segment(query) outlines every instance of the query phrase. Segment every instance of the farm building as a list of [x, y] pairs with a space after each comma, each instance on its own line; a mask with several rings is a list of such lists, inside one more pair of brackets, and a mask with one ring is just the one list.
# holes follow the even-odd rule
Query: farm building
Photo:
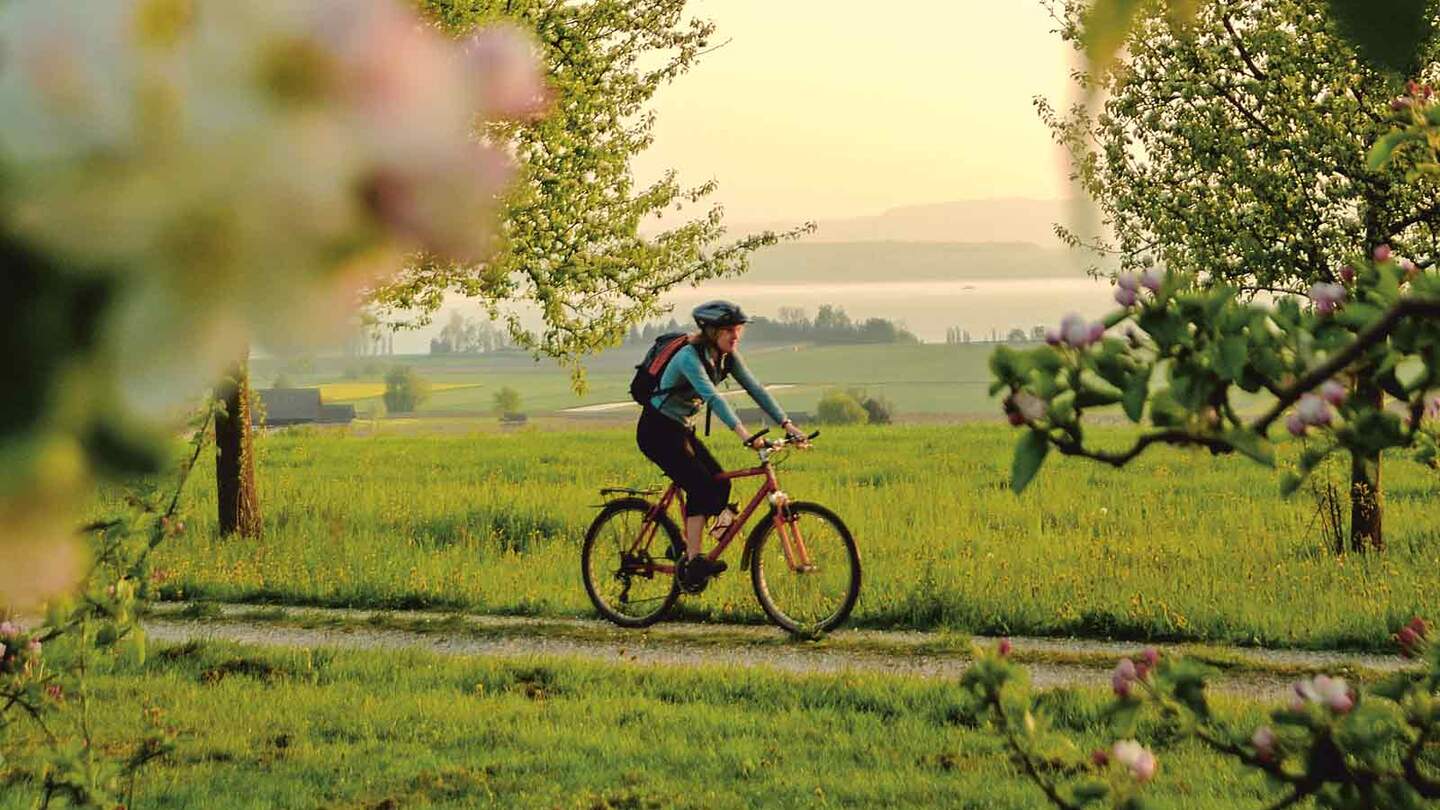
[[280, 427], [301, 424], [348, 424], [356, 418], [353, 404], [323, 404], [319, 388], [280, 388], [258, 390], [262, 408], [252, 412], [252, 422], [270, 427]]

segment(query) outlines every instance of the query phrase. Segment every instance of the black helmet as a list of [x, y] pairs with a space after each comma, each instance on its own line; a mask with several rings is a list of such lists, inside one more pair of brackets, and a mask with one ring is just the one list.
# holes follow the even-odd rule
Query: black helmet
[[696, 307], [692, 312], [695, 321], [700, 328], [711, 327], [727, 327], [747, 323], [750, 319], [737, 304], [723, 300], [712, 300]]

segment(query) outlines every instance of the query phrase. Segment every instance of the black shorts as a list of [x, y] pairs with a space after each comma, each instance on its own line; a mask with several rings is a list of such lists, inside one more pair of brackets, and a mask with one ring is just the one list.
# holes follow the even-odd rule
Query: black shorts
[[661, 468], [670, 479], [679, 485], [686, 495], [686, 514], [713, 516], [721, 513], [729, 501], [731, 486], [730, 480], [715, 478], [723, 469], [695, 434], [694, 430], [652, 408], [646, 407], [642, 411], [636, 430], [637, 444], [644, 455]]

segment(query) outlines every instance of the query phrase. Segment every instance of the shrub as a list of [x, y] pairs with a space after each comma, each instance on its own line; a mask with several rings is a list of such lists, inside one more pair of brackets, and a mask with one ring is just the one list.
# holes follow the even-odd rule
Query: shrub
[[522, 399], [518, 391], [508, 386], [504, 386], [496, 392], [494, 396], [495, 410], [497, 414], [503, 417], [521, 414]]
[[864, 424], [869, 420], [869, 414], [854, 392], [840, 389], [830, 389], [825, 392], [817, 405], [816, 412], [817, 421], [822, 424], [835, 425]]
[[867, 396], [860, 400], [861, 404], [868, 416], [868, 424], [891, 424], [893, 420], [894, 406], [890, 401], [882, 396]]
[[386, 389], [383, 398], [386, 409], [390, 413], [403, 412], [412, 412], [430, 396], [430, 384], [411, 367], [400, 365], [392, 368], [385, 376]]

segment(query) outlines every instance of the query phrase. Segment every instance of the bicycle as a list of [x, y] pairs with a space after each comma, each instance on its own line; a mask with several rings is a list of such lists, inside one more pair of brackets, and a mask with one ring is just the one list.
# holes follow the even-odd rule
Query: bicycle
[[[726, 479], [764, 476], [764, 483], [706, 556], [713, 561], [722, 555], [763, 502], [772, 509], [747, 537], [739, 568], [750, 571], [752, 586], [761, 607], [773, 622], [794, 635], [811, 637], [833, 630], [846, 620], [858, 599], [861, 582], [861, 561], [853, 535], [836, 514], [819, 504], [791, 500], [779, 487], [774, 464], [777, 455], [799, 443], [787, 437], [758, 447], [759, 466], [719, 474]], [[664, 618], [682, 594], [676, 565], [685, 553], [681, 532], [667, 510], [676, 503], [684, 520], [684, 494], [674, 482], [666, 490], [607, 487], [599, 492], [608, 499], [587, 531], [582, 551], [582, 576], [588, 596], [602, 616], [621, 627], [644, 628]], [[663, 532], [664, 536], [658, 555], [652, 547]], [[806, 443], [820, 435], [818, 431], [805, 439]], [[646, 500], [658, 494], [658, 501]]]

